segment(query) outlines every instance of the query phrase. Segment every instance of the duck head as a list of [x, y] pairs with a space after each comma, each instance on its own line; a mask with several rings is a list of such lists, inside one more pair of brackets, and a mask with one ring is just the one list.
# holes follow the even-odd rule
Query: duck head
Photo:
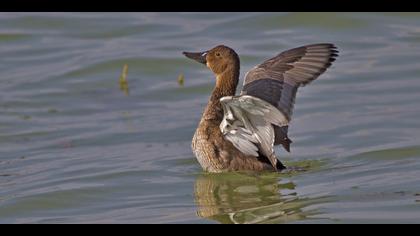
[[223, 45], [219, 45], [209, 50], [201, 52], [182, 52], [185, 56], [198, 62], [204, 64], [217, 76], [229, 71], [239, 71], [240, 61], [239, 63], [239, 58], [236, 52], [232, 49], [228, 47]]

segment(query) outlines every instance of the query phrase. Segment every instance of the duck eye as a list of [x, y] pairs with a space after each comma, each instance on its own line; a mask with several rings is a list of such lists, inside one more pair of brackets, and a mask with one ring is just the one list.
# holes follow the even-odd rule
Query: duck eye
[[219, 57], [222, 55], [220, 53], [216, 53], [216, 56]]

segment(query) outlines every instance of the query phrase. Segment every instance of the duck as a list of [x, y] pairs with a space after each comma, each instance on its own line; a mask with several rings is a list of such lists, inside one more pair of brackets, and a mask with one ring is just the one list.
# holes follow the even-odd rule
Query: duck
[[294, 48], [284, 51], [254, 67], [245, 74], [242, 88], [239, 94], [235, 96], [240, 76], [240, 59], [237, 53], [230, 47], [223, 45], [219, 45], [209, 50], [198, 52], [182, 52], [186, 57], [207, 66], [213, 73], [215, 77], [215, 85], [192, 139], [191, 146], [193, 153], [204, 171], [214, 173], [241, 171], [249, 171], [253, 172], [268, 171], [280, 172], [288, 168], [279, 159], [276, 154], [274, 148], [280, 145], [289, 153], [292, 141], [288, 136], [288, 127], [291, 120], [297, 92], [299, 87], [303, 87], [318, 78], [331, 66], [338, 56], [338, 49], [333, 43], [317, 43]]

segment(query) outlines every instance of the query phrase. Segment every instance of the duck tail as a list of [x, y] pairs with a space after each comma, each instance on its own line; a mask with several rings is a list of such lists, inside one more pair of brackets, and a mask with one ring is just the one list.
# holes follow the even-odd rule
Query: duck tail
[[287, 168], [286, 167], [285, 165], [284, 165], [277, 159], [276, 167], [277, 171], [281, 171]]

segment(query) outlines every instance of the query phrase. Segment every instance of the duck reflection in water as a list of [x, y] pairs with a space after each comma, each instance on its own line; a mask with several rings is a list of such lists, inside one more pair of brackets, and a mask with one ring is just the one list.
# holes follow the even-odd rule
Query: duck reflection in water
[[312, 199], [300, 199], [295, 191], [295, 185], [292, 181], [283, 183], [276, 174], [266, 174], [255, 176], [245, 174], [235, 173], [213, 174], [205, 173], [197, 177], [195, 185], [195, 200], [198, 207], [197, 215], [201, 217], [211, 219], [223, 223], [237, 223], [241, 224], [248, 223], [280, 223], [305, 219], [307, 216], [315, 214], [315, 211], [303, 211], [302, 208], [315, 203], [319, 203], [326, 200], [322, 198]]

